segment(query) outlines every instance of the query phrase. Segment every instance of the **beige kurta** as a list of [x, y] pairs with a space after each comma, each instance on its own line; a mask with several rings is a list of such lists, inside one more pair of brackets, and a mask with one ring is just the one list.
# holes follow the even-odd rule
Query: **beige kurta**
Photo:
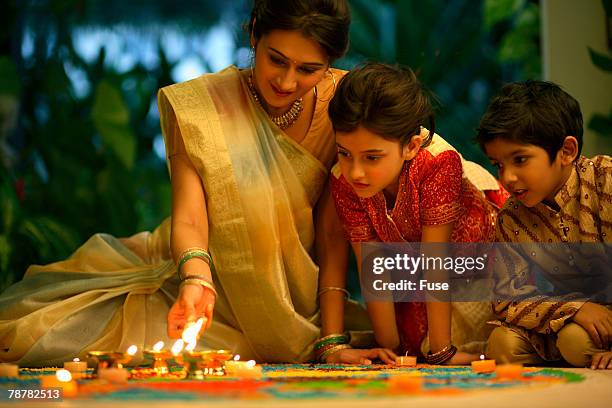
[[[510, 199], [499, 214], [498, 241], [521, 243], [612, 243], [612, 158], [608, 156], [597, 156], [592, 159], [580, 157], [575, 164], [569, 179], [555, 197], [555, 201], [561, 210], [557, 211], [542, 203], [530, 208], [523, 205], [517, 199]], [[565, 295], [552, 298], [537, 294], [528, 265], [520, 259], [524, 254], [506, 250], [504, 261], [496, 271], [497, 277], [496, 291], [505, 298], [494, 303], [495, 312], [501, 320], [493, 323], [506, 325], [522, 330], [529, 338], [539, 355], [546, 360], [556, 360], [560, 358], [555, 342], [557, 333], [589, 298], [579, 291], [575, 290]], [[561, 246], [561, 251], [539, 250], [535, 245], [528, 255], [544, 271], [554, 274], [557, 282], [561, 283], [576, 275], [576, 271], [588, 271], [593, 262], [610, 259], [603, 246], [592, 246], [585, 249], [593, 252], [587, 256]], [[520, 301], [510, 300], [511, 296], [522, 296]]]

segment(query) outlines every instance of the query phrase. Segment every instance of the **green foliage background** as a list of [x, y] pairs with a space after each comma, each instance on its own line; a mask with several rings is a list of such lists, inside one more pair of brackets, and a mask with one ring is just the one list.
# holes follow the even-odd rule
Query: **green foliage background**
[[[153, 152], [153, 139], [159, 132], [159, 123], [149, 120], [157, 89], [173, 82], [170, 76], [174, 65], [168, 61], [161, 45], [158, 49], [159, 64], [152, 69], [139, 64], [126, 72], [117, 72], [108, 63], [105, 48], [101, 49], [95, 61], [89, 63], [76, 53], [71, 34], [74, 27], [112, 27], [118, 24], [140, 27], [162, 24], [177, 24], [187, 32], [210, 28], [230, 6], [247, 20], [250, 7], [245, 1], [221, 2], [206, 0], [189, 1], [49, 0], [28, 1], [8, 0], [3, 7], [0, 38], [0, 290], [19, 279], [30, 264], [51, 262], [68, 256], [93, 233], [102, 232], [125, 236], [153, 228], [170, 213], [170, 188], [165, 164]], [[336, 65], [347, 69], [364, 60], [395, 62], [411, 66], [438, 98], [437, 130], [469, 159], [485, 163], [484, 157], [472, 141], [474, 131], [491, 95], [506, 81], [540, 77], [539, 34], [539, 10], [537, 2], [525, 0], [397, 0], [350, 0], [353, 14], [350, 53]], [[83, 69], [92, 90], [83, 97], [78, 97], [65, 69], [69, 65]], [[26, 28], [33, 34], [33, 55], [25, 60], [21, 50]], [[246, 45], [246, 37], [237, 26], [234, 34], [239, 44]]]

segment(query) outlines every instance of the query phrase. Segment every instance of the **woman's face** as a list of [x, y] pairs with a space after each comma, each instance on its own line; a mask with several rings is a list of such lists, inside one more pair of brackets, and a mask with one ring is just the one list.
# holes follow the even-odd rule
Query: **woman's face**
[[328, 67], [328, 58], [323, 48], [315, 41], [305, 37], [298, 31], [273, 30], [256, 41], [255, 47], [254, 82], [257, 91], [267, 104], [269, 113], [284, 113], [295, 100], [303, 96], [313, 88], [323, 77]]

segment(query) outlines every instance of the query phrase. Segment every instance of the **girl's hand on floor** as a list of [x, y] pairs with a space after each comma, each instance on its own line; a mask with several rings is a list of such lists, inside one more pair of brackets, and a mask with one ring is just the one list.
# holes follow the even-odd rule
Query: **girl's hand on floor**
[[390, 350], [385, 348], [374, 348], [370, 349], [342, 349], [326, 357], [325, 362], [329, 364], [362, 364], [367, 365], [372, 364], [372, 360], [377, 358], [381, 360], [386, 364], [395, 364], [396, 354]]

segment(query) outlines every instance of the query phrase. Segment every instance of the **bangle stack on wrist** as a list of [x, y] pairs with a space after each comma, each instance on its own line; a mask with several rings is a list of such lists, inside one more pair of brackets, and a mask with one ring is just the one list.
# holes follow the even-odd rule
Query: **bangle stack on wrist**
[[454, 356], [457, 351], [457, 349], [454, 345], [450, 344], [438, 352], [432, 354], [430, 351], [425, 357], [425, 361], [426, 360], [428, 364], [437, 365], [442, 364], [450, 359]]
[[184, 276], [181, 269], [184, 264], [191, 259], [196, 258], [202, 259], [210, 266], [212, 266], [212, 259], [209, 253], [205, 249], [197, 247], [193, 247], [184, 251], [180, 256], [178, 262], [178, 272], [181, 282], [180, 287], [181, 289], [184, 285], [193, 284], [200, 285], [212, 291], [216, 298], [218, 296], [214, 284], [203, 275], [190, 275]]
[[212, 259], [209, 253], [205, 249], [198, 247], [189, 248], [182, 252], [178, 259], [178, 268], [179, 278], [182, 280], [187, 279], [182, 274], [181, 270], [184, 264], [191, 259], [198, 258], [204, 260], [208, 265], [212, 267]]
[[318, 340], [315, 344], [314, 349], [316, 360], [322, 363], [326, 362], [325, 361], [326, 357], [340, 350], [345, 349], [352, 348], [348, 343], [349, 339], [348, 335], [344, 334], [331, 334]]

